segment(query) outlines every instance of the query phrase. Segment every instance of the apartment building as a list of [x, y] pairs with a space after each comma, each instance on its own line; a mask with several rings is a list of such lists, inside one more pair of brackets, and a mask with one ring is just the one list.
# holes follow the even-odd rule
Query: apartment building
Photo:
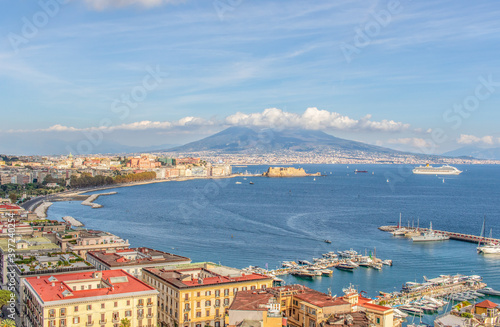
[[240, 270], [211, 263], [196, 263], [198, 264], [182, 265], [172, 269], [144, 268], [142, 277], [143, 281], [159, 290], [159, 322], [162, 326], [177, 327], [199, 327], [210, 326], [219, 327], [224, 326], [224, 316], [238, 291], [253, 290], [262, 290], [272, 286], [273, 278], [268, 276], [252, 273], [244, 273]]
[[86, 257], [87, 261], [93, 265], [99, 270], [123, 269], [137, 278], [141, 279], [143, 268], [154, 267], [161, 267], [176, 266], [180, 264], [187, 264], [191, 263], [191, 259], [181, 256], [144, 247], [132, 248], [123, 250], [109, 251], [92, 251], [87, 253]]
[[158, 291], [122, 270], [109, 270], [107, 271], [84, 272], [47, 276], [28, 277], [24, 281], [25, 304], [23, 308], [23, 324], [27, 327], [64, 327], [68, 326], [79, 327], [119, 327], [122, 319], [127, 319], [130, 323], [130, 327], [157, 327], [157, 301]]

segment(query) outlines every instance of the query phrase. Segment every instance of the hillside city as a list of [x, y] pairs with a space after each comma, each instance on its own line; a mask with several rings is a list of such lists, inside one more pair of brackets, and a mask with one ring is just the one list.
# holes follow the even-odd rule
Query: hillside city
[[[169, 253], [146, 247], [131, 248], [129, 241], [105, 231], [87, 229], [74, 217], [63, 217], [63, 221], [47, 219], [46, 212], [52, 201], [79, 200], [93, 208], [100, 208], [93, 201], [105, 193], [88, 196], [83, 193], [91, 190], [159, 181], [231, 177], [233, 165], [272, 164], [334, 163], [386, 164], [393, 163], [416, 165], [427, 161], [413, 155], [384, 156], [361, 153], [338, 154], [330, 152], [309, 154], [284, 151], [272, 154], [223, 154], [212, 152], [179, 155], [171, 154], [144, 154], [125, 156], [110, 155], [76, 156], [2, 156], [0, 163], [1, 192], [0, 201], [0, 280], [7, 299], [4, 304], [5, 315], [15, 321], [16, 326], [37, 327], [95, 326], [108, 327], [281, 327], [359, 326], [394, 327], [402, 326], [409, 314], [403, 306], [398, 309], [391, 307], [401, 296], [414, 297], [426, 294], [428, 288], [450, 293], [469, 288], [479, 289], [486, 285], [476, 276], [447, 276], [421, 287], [411, 288], [372, 299], [352, 287], [345, 288], [342, 295], [334, 296], [297, 284], [285, 285], [279, 274], [296, 274], [300, 276], [313, 276], [317, 273], [331, 275], [330, 267], [342, 269], [345, 264], [370, 260], [370, 266], [380, 270], [381, 260], [352, 253], [326, 254], [309, 268], [292, 263], [276, 271], [260, 269], [239, 269], [209, 262], [193, 262], [181, 253]], [[439, 326], [448, 326], [450, 322], [457, 321], [475, 326], [493, 326], [500, 318], [498, 304], [486, 300], [471, 306], [456, 308], [435, 322]], [[498, 164], [494, 161], [435, 157], [433, 163], [474, 164]], [[406, 308], [411, 311], [443, 306], [441, 302], [432, 298], [420, 309]]]

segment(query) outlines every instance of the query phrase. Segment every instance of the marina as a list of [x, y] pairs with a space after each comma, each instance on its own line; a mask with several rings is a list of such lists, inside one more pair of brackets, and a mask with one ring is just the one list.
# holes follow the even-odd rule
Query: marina
[[309, 260], [282, 261], [281, 268], [270, 270], [254, 266], [250, 266], [243, 269], [245, 271], [251, 273], [258, 273], [273, 276], [290, 275], [301, 278], [306, 278], [311, 279], [317, 277], [326, 276], [328, 277], [333, 275], [333, 271], [328, 268], [335, 268], [344, 271], [352, 272], [359, 267], [370, 268], [377, 270], [382, 270], [383, 266], [392, 266], [392, 260], [388, 259], [384, 260], [376, 258], [375, 254], [363, 255], [352, 249], [337, 252], [332, 251], [322, 254], [322, 258], [312, 258], [312, 264]]
[[[485, 237], [469, 234], [457, 233], [448, 231], [436, 230], [425, 228], [406, 227], [392, 226], [382, 226], [378, 228], [381, 229], [380, 230], [393, 233], [394, 236], [404, 236], [408, 233], [422, 234], [432, 232], [438, 235], [442, 235], [447, 237], [451, 240], [455, 240], [474, 243], [500, 243], [500, 239], [493, 238], [489, 237]], [[395, 234], [392, 232], [398, 232]]]

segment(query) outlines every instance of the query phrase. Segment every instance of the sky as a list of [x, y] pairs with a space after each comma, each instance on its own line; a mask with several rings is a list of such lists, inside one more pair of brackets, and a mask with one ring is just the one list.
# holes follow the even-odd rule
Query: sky
[[246, 126], [262, 128], [298, 128], [320, 130], [336, 136], [406, 151], [437, 154], [465, 146], [500, 147], [500, 95], [500, 7], [496, 1], [445, 1], [289, 0], [285, 1], [237, 0], [0, 0], [0, 153], [19, 154], [80, 154], [108, 150], [159, 148], [182, 144], [208, 136], [231, 126]]

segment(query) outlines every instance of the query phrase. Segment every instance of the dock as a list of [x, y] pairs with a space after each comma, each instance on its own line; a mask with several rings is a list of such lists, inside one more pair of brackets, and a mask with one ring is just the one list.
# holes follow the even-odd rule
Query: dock
[[[479, 236], [475, 235], [458, 233], [433, 229], [434, 233], [442, 234], [448, 236], [450, 239], [455, 240], [468, 242], [475, 243], [479, 243], [480, 240], [482, 244], [483, 243], [500, 243], [500, 239]], [[430, 229], [426, 228], [416, 228], [400, 227], [404, 228], [410, 232], [426, 232]], [[390, 232], [398, 229], [398, 226], [382, 226], [378, 228], [381, 229], [379, 230]]]

